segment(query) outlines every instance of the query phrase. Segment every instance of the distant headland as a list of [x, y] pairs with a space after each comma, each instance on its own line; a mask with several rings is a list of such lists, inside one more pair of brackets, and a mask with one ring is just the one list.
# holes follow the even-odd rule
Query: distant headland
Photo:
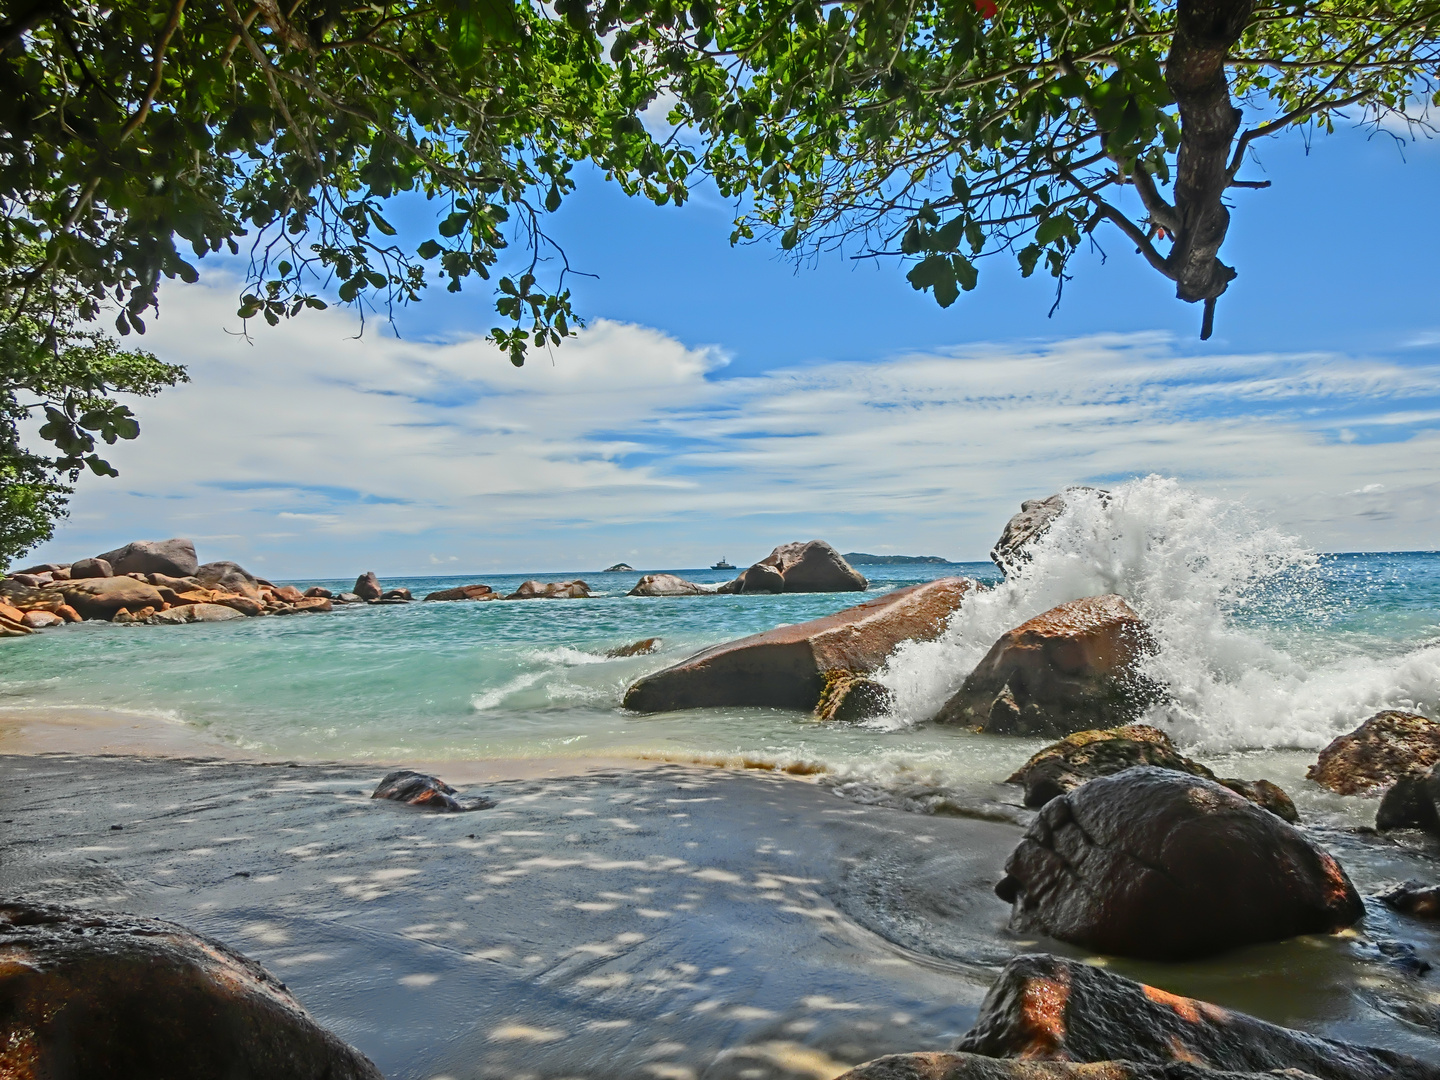
[[932, 564], [951, 565], [953, 561], [937, 556], [915, 556], [881, 555], [862, 553], [846, 553], [843, 557], [848, 562], [853, 565], [912, 564]]

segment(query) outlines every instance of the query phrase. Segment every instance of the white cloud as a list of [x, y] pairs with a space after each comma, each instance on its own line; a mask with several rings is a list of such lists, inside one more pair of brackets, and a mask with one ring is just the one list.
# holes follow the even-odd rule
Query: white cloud
[[780, 541], [818, 534], [851, 549], [981, 557], [1018, 501], [1073, 483], [1158, 472], [1253, 503], [1322, 549], [1433, 547], [1440, 516], [1440, 368], [1328, 355], [1181, 357], [1161, 335], [1106, 336], [1037, 345], [983, 345], [875, 362], [795, 366], [745, 378], [724, 378], [725, 355], [718, 347], [689, 347], [655, 330], [604, 321], [518, 371], [481, 339], [434, 343], [399, 341], [370, 328], [360, 340], [350, 316], [334, 310], [254, 332], [253, 345], [222, 330], [233, 325], [234, 283], [214, 279], [170, 291], [145, 345], [190, 367], [194, 382], [138, 406], [144, 434], [113, 453], [121, 479], [84, 482], [71, 521], [36, 558], [83, 555], [138, 536], [203, 535], [202, 557], [265, 560], [271, 574], [345, 574], [366, 565], [390, 572], [604, 566], [621, 550], [638, 566], [696, 565], [721, 553], [753, 559]]

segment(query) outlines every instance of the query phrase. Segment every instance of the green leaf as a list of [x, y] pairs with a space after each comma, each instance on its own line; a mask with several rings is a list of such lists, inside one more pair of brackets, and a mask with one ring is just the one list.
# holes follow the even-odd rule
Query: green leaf
[[1049, 245], [1065, 234], [1070, 224], [1069, 219], [1063, 216], [1057, 216], [1046, 219], [1039, 224], [1035, 233], [1035, 242], [1042, 246]]

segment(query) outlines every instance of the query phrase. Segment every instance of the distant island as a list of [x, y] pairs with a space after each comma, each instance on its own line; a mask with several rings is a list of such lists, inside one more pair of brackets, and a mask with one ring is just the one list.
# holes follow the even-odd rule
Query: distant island
[[605, 573], [624, 572], [634, 572], [634, 568], [627, 563], [621, 562], [606, 568]]
[[947, 565], [951, 564], [951, 560], [937, 556], [906, 556], [892, 555], [886, 556], [864, 553], [844, 553], [843, 558], [852, 565], [903, 564], [938, 564]]

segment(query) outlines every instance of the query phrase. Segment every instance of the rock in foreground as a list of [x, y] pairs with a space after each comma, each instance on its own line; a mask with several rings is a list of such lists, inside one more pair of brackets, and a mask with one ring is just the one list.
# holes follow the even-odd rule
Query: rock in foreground
[[1139, 660], [1155, 646], [1143, 621], [1122, 597], [1111, 594], [1074, 600], [1052, 609], [1003, 634], [935, 718], [936, 722], [964, 724], [992, 734], [1046, 735], [1058, 738], [1080, 730], [1116, 727], [1135, 719], [1155, 700], [1156, 690], [1138, 671]]
[[1151, 767], [1138, 767], [1091, 781], [1048, 802], [1008, 860], [995, 893], [1012, 904], [1011, 929], [1018, 933], [1040, 933], [1104, 953], [1148, 959], [1175, 960], [1209, 956], [1245, 945], [1348, 928], [1364, 915], [1360, 898], [1340, 864], [1298, 830], [1211, 780]]
[[444, 812], [464, 812], [485, 809], [495, 806], [495, 801], [487, 797], [457, 798], [457, 790], [435, 777], [409, 770], [397, 770], [386, 775], [372, 794], [372, 798], [392, 800], [428, 810]]
[[1024, 805], [1036, 808], [1094, 778], [1114, 774], [1142, 764], [1212, 779], [1293, 824], [1300, 817], [1287, 793], [1267, 780], [1250, 781], [1217, 777], [1208, 767], [1177, 752], [1168, 735], [1156, 728], [1138, 724], [1109, 729], [1076, 732], [1036, 753], [1005, 782], [1024, 786]]
[[1334, 740], [1321, 752], [1317, 761], [1307, 772], [1307, 778], [1342, 795], [1365, 794], [1393, 783], [1403, 776], [1421, 774], [1440, 761], [1440, 724], [1421, 715], [1398, 711], [1383, 711], [1367, 719], [1355, 730]]
[[846, 610], [808, 622], [780, 628], [713, 647], [633, 683], [624, 699], [626, 709], [649, 712], [720, 706], [760, 706], [813, 710], [823, 693], [827, 672], [840, 671], [864, 674], [877, 670], [902, 641], [932, 639], [941, 633], [950, 616], [977, 585], [966, 578], [947, 578], [900, 589]]
[[130, 577], [108, 577], [99, 577], [63, 582], [61, 586], [64, 602], [77, 611], [86, 619], [112, 619], [119, 610], [126, 609], [132, 613], [148, 606], [158, 610], [167, 602], [157, 587]]
[[1177, 1063], [1213, 1070], [1258, 1073], [1294, 1068], [1322, 1080], [1381, 1080], [1385, 1078], [1435, 1078], [1440, 1071], [1411, 1057], [1391, 1051], [1344, 1043], [1281, 1027], [1201, 1000], [1181, 997], [1090, 965], [1046, 954], [1019, 956], [1009, 962], [986, 996], [974, 1027], [957, 1043], [957, 1050], [993, 1057], [1033, 1061], [1108, 1062], [1123, 1059], [1126, 1064], [1167, 1065]]
[[15, 1080], [132, 1080], [190, 1080], [202, 1076], [233, 1080], [383, 1080], [371, 1061], [316, 1023], [286, 988], [257, 964], [215, 940], [196, 935], [175, 924], [147, 918], [7, 902], [0, 909], [0, 977], [0, 1074]]

